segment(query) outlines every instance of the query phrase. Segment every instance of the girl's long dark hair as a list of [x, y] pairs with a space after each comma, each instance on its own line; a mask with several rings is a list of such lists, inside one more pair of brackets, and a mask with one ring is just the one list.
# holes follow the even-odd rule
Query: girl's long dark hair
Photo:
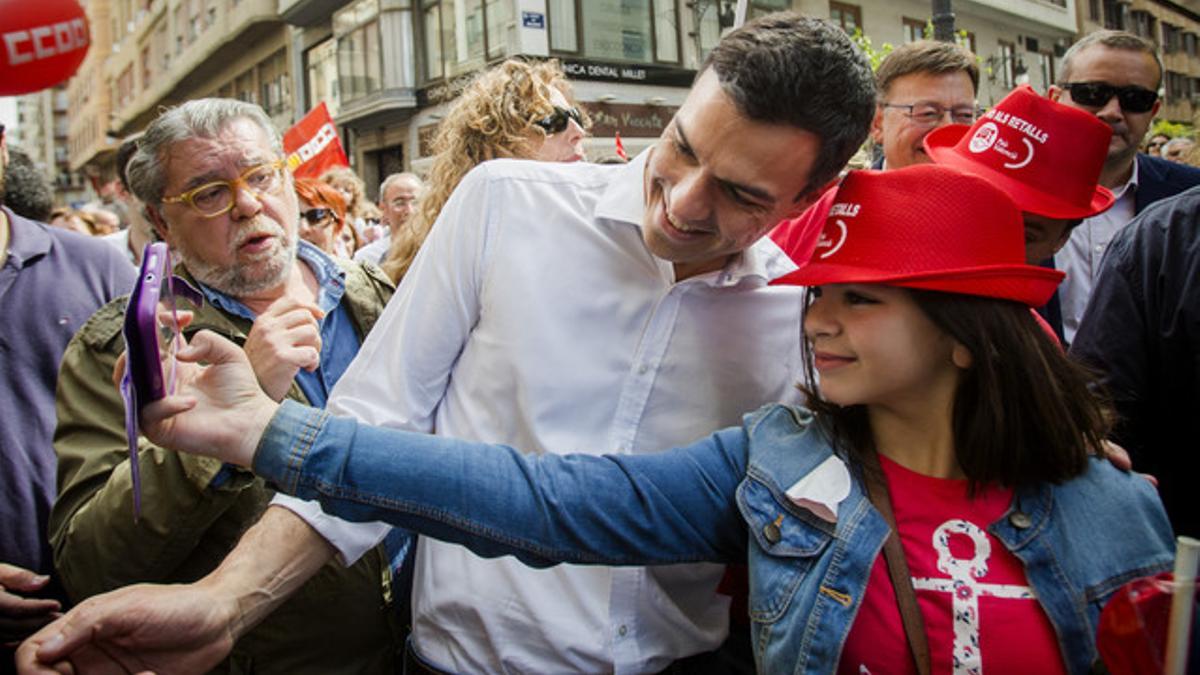
[[[1011, 301], [935, 291], [907, 289], [919, 307], [938, 328], [967, 348], [973, 359], [970, 367], [964, 372], [954, 398], [952, 424], [957, 461], [969, 480], [971, 492], [988, 483], [1019, 487], [1043, 482], [1060, 483], [1084, 472], [1089, 454], [1104, 455], [1103, 442], [1111, 426], [1112, 412], [1092, 373], [1070, 359], [1038, 324], [1027, 306]], [[864, 405], [842, 407], [821, 399], [815, 388], [810, 346], [806, 339], [803, 346], [807, 381], [803, 388], [819, 422], [840, 450], [853, 456], [875, 449]]]

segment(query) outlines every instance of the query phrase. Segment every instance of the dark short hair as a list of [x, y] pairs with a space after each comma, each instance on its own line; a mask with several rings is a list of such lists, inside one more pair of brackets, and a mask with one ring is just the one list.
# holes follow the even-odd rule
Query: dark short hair
[[725, 36], [710, 53], [699, 72], [712, 68], [722, 87], [740, 112], [750, 119], [759, 122], [794, 126], [812, 133], [820, 139], [820, 153], [814, 163], [811, 174], [799, 197], [823, 186], [835, 177], [866, 138], [875, 109], [875, 87], [869, 63], [845, 33], [834, 24], [792, 12], [776, 12], [751, 21]]
[[27, 154], [15, 147], [9, 147], [9, 163], [4, 168], [4, 175], [0, 183], [0, 202], [22, 217], [41, 222], [47, 222], [53, 209], [54, 195], [49, 181]]
[[1071, 82], [1070, 73], [1073, 61], [1078, 54], [1095, 45], [1099, 45], [1112, 49], [1138, 52], [1150, 55], [1153, 59], [1158, 70], [1158, 80], [1155, 86], [1156, 91], [1161, 86], [1164, 70], [1162, 60], [1154, 43], [1135, 34], [1124, 31], [1104, 29], [1095, 31], [1086, 35], [1072, 45], [1063, 56], [1061, 67], [1059, 71], [1057, 84], [1061, 86]]
[[[1061, 483], [1085, 472], [1088, 454], [1104, 455], [1103, 444], [1114, 416], [1093, 375], [1069, 357], [1038, 323], [1027, 306], [1011, 301], [944, 292], [906, 289], [919, 307], [937, 327], [968, 350], [973, 362], [963, 373], [954, 397], [952, 417], [953, 438], [958, 462], [968, 479], [971, 492], [988, 483], [1019, 488], [1041, 483]], [[809, 403], [822, 427], [842, 453], [852, 455], [875, 451], [864, 405], [840, 407], [821, 399], [815, 391], [810, 343], [803, 341]]]
[[971, 82], [973, 91], [977, 93], [979, 82], [979, 70], [976, 56], [968, 50], [955, 43], [930, 40], [919, 40], [898, 47], [886, 56], [881, 62], [875, 76], [878, 90], [881, 96], [886, 95], [892, 83], [898, 78], [915, 73], [925, 73], [939, 75], [961, 71], [967, 74]]

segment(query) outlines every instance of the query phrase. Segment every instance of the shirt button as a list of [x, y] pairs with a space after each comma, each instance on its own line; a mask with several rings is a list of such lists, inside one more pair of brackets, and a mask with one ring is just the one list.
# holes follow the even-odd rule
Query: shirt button
[[1032, 521], [1029, 515], [1021, 511], [1017, 511], [1010, 515], [1009, 521], [1012, 526], [1018, 529], [1027, 529], [1032, 526]]
[[628, 630], [626, 625], [621, 625], [618, 629], [618, 635], [622, 637], [623, 637], [627, 634]]
[[642, 364], [644, 365], [639, 366], [637, 370], [638, 374], [643, 375], [647, 373], [649, 369], [648, 365]]

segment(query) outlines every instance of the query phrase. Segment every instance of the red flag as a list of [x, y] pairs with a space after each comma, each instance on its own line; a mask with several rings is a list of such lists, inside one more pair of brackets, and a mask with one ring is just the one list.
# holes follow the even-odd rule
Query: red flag
[[615, 151], [618, 156], [625, 161], [629, 160], [620, 137], [619, 131], [614, 132], [615, 140]]
[[348, 167], [349, 163], [343, 149], [335, 126], [323, 101], [283, 135], [283, 143], [289, 169], [298, 177], [308, 177], [317, 178], [328, 169], [338, 166]]

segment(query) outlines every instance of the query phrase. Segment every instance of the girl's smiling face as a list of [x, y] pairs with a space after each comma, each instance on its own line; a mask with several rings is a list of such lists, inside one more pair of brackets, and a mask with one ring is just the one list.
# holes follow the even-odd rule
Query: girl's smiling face
[[902, 288], [870, 284], [832, 284], [811, 288], [812, 298], [804, 316], [804, 333], [810, 345], [815, 370], [820, 374], [820, 392], [824, 399], [839, 406], [862, 405], [902, 409], [929, 400], [953, 400], [961, 370], [970, 364], [970, 353], [937, 327], [917, 305], [908, 291]]

